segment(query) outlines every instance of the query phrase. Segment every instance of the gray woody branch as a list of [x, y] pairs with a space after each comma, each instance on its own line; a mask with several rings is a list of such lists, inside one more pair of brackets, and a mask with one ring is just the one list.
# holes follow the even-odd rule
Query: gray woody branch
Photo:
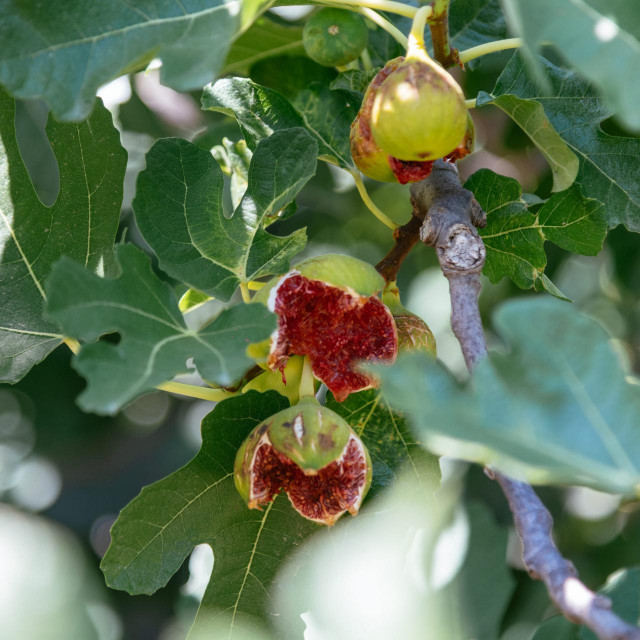
[[[451, 320], [452, 328], [461, 346], [467, 366], [471, 370], [477, 361], [488, 353], [477, 300], [480, 289], [480, 275], [487, 253], [476, 228], [486, 226], [486, 216], [471, 193], [462, 188], [455, 165], [441, 161], [436, 162], [430, 177], [411, 186], [411, 191], [414, 216], [423, 221], [420, 236], [423, 242], [435, 248], [442, 271], [449, 282], [452, 311]], [[544, 582], [553, 602], [568, 619], [589, 628], [602, 640], [640, 640], [640, 629], [628, 624], [612, 612], [610, 600], [591, 591], [578, 578], [574, 566], [560, 554], [552, 538], [552, 516], [529, 485], [512, 479], [497, 472], [490, 472], [502, 488], [513, 514], [515, 525], [523, 544], [523, 560], [531, 576]]]

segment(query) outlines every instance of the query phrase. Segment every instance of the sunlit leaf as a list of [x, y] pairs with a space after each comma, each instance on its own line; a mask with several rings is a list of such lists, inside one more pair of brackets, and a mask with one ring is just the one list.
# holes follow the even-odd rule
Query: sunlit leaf
[[62, 336], [58, 326], [42, 316], [46, 300], [45, 283], [53, 263], [64, 254], [100, 274], [110, 266], [122, 199], [126, 154], [119, 141], [119, 134], [113, 125], [111, 115], [101, 104], [97, 104], [90, 119], [79, 124], [60, 124], [50, 118], [47, 127], [47, 133], [59, 166], [60, 190], [55, 203], [49, 207], [43, 205], [36, 194], [20, 154], [14, 126], [15, 102], [0, 89], [0, 382], [16, 382], [60, 344]]
[[85, 344], [72, 364], [88, 381], [87, 389], [79, 396], [78, 403], [84, 410], [104, 414], [113, 414], [138, 395], [188, 370], [187, 359], [193, 357], [195, 365], [205, 379], [223, 385], [234, 383], [253, 363], [244, 353], [248, 344], [266, 339], [275, 328], [275, 317], [262, 305], [238, 305], [224, 310], [209, 324], [196, 331], [186, 327], [173, 290], [153, 274], [148, 257], [134, 245], [122, 244], [116, 252], [121, 274], [116, 279], [100, 278], [70, 259], [64, 258], [55, 265], [48, 283], [48, 313], [69, 336], [89, 341], [111, 332], [119, 332], [122, 340], [116, 345], [101, 341]]
[[223, 208], [223, 173], [211, 153], [183, 139], [168, 138], [157, 141], [146, 156], [146, 168], [138, 177], [136, 197], [133, 204], [137, 222], [142, 234], [158, 256], [163, 270], [202, 292], [223, 300], [228, 300], [240, 283], [267, 275], [287, 272], [291, 257], [301, 251], [307, 241], [304, 228], [284, 237], [276, 237], [263, 229], [265, 220], [270, 220], [291, 202], [315, 172], [317, 151], [316, 143], [304, 129], [296, 128], [278, 132], [258, 144], [249, 164], [246, 190], [233, 216], [226, 219]]

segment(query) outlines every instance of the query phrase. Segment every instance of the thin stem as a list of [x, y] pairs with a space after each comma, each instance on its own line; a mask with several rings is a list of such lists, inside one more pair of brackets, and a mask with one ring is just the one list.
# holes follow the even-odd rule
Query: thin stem
[[365, 48], [361, 54], [361, 58], [364, 71], [367, 72], [372, 71], [373, 67], [372, 61], [368, 49]]
[[158, 390], [214, 402], [218, 402], [237, 394], [223, 389], [216, 389], [208, 387], [204, 387], [176, 382], [167, 382], [156, 386]]
[[419, 51], [427, 55], [424, 39], [424, 34], [427, 21], [432, 16], [432, 7], [427, 5], [420, 8], [414, 17], [408, 40], [409, 44], [407, 50], [408, 55], [410, 55], [414, 52]]
[[457, 49], [453, 48], [451, 44], [449, 31], [448, 14], [450, 0], [433, 0], [433, 13], [429, 21], [430, 32], [433, 46], [434, 58], [445, 68], [458, 64], [459, 62]]
[[249, 287], [247, 283], [245, 282], [240, 282], [240, 287], [242, 298], [245, 303], [247, 303], [251, 302], [251, 296]]
[[251, 291], [258, 291], [264, 287], [267, 283], [263, 282], [253, 281], [249, 281], [247, 284], [247, 288]]
[[360, 175], [358, 171], [350, 171], [362, 200], [367, 207], [373, 214], [375, 217], [393, 231], [399, 226], [394, 222], [375, 205], [368, 193]]
[[511, 38], [491, 42], [476, 46], [463, 51], [459, 53], [459, 59], [461, 63], [465, 63], [473, 59], [492, 53], [510, 49], [517, 48], [522, 46], [522, 38]]
[[332, 0], [325, 2], [318, 0], [318, 4], [327, 4], [343, 6], [345, 8], [349, 8], [349, 6], [364, 7], [401, 15], [412, 19], [418, 10], [414, 7], [398, 2], [391, 0]]
[[[236, 395], [235, 393], [227, 391], [223, 389], [197, 386], [183, 383], [173, 382], [167, 382], [157, 386], [156, 389], [190, 397], [217, 402]], [[63, 342], [67, 345], [74, 354], [78, 354], [80, 350], [81, 346], [79, 342], [72, 338], [64, 338]]]
[[63, 341], [75, 355], [79, 353], [81, 346], [79, 342], [75, 339], [68, 337], [64, 337]]
[[467, 109], [471, 109], [476, 107], [476, 98], [472, 99], [465, 100], [465, 105]]
[[308, 356], [304, 356], [303, 365], [299, 387], [299, 394], [300, 398], [307, 397], [315, 397], [315, 380], [312, 369], [310, 360]]
[[354, 11], [362, 15], [391, 35], [405, 50], [408, 46], [408, 39], [398, 28], [385, 18], [375, 11], [366, 7], [354, 7]]

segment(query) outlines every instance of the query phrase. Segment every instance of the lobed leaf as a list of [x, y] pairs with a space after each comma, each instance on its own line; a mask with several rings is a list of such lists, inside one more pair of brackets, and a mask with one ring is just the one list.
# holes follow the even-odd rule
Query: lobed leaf
[[623, 223], [630, 231], [640, 231], [640, 184], [636, 178], [640, 169], [640, 139], [607, 135], [601, 128], [601, 123], [611, 115], [594, 88], [574, 72], [559, 68], [544, 59], [539, 59], [551, 92], [545, 92], [538, 87], [529, 73], [521, 56], [516, 53], [502, 72], [490, 97], [485, 94], [478, 97], [478, 106], [490, 103], [498, 97], [508, 95], [527, 100], [534, 100], [542, 105], [546, 116], [559, 135], [579, 158], [580, 166], [576, 180], [582, 185], [584, 195], [605, 203], [608, 229]]
[[640, 402], [640, 386], [629, 381], [609, 337], [598, 323], [559, 300], [537, 298], [516, 300], [502, 305], [493, 321], [508, 349], [507, 353], [494, 353], [477, 364], [470, 382], [462, 387], [443, 367], [417, 355], [403, 357], [390, 369], [380, 368], [384, 391], [394, 406], [407, 412], [421, 440], [436, 452], [494, 466], [509, 474], [535, 482], [585, 485], [608, 492], [635, 494], [640, 486], [640, 438], [636, 425]]
[[[553, 44], [559, 49], [565, 59], [584, 77], [595, 84], [603, 96], [605, 102], [631, 128], [640, 129], [640, 113], [637, 106], [640, 101], [640, 85], [635, 81], [640, 60], [640, 22], [637, 18], [637, 5], [632, 2], [604, 0], [539, 0], [533, 3], [528, 0], [505, 0], [505, 8], [512, 30], [524, 38], [525, 42], [533, 52], [544, 45]], [[530, 61], [535, 65], [535, 57], [529, 56]]]
[[316, 141], [320, 157], [346, 168], [352, 168], [349, 140], [350, 125], [357, 113], [359, 105], [355, 104], [350, 94], [343, 91], [332, 91], [322, 83], [312, 82], [307, 90], [297, 93], [293, 103], [276, 91], [259, 85], [247, 78], [226, 78], [206, 86], [203, 91], [202, 102], [203, 109], [222, 112], [236, 119], [250, 148], [254, 149], [260, 139], [270, 136], [275, 132], [292, 127], [304, 127]]
[[15, 383], [59, 345], [63, 337], [58, 326], [43, 315], [46, 302], [45, 283], [54, 262], [64, 254], [77, 261], [93, 272], [102, 273], [112, 264], [113, 245], [119, 219], [127, 154], [120, 144], [118, 131], [113, 125], [110, 112], [99, 103], [88, 120], [77, 124], [61, 124], [49, 117], [47, 133], [59, 166], [60, 190], [55, 203], [48, 208], [39, 200], [20, 154], [15, 131], [15, 103], [0, 87], [0, 382]]
[[544, 289], [558, 297], [564, 297], [544, 273], [546, 265], [545, 241], [551, 241], [565, 250], [584, 255], [595, 255], [601, 250], [606, 234], [605, 205], [595, 200], [583, 197], [579, 184], [553, 195], [546, 203], [532, 211], [523, 196], [520, 185], [516, 180], [499, 175], [486, 168], [473, 174], [465, 184], [465, 188], [471, 190], [487, 214], [487, 226], [479, 231], [485, 244], [487, 255], [484, 272], [494, 284], [505, 276], [509, 277], [521, 288]]
[[108, 586], [135, 594], [150, 594], [165, 585], [197, 544], [209, 544], [213, 550], [215, 559], [212, 575], [190, 635], [206, 631], [203, 625], [218, 621], [225, 626], [225, 638], [232, 640], [243, 633], [243, 616], [252, 616], [265, 620], [270, 586], [281, 563], [290, 556], [303, 539], [318, 530], [317, 525], [300, 517], [290, 505], [286, 497], [280, 496], [262, 511], [248, 509], [234, 487], [233, 466], [237, 450], [250, 431], [265, 419], [288, 406], [287, 400], [273, 391], [262, 394], [252, 391], [245, 395], [228, 399], [218, 404], [204, 419], [202, 425], [203, 442], [199, 453], [184, 467], [166, 478], [147, 487], [122, 511], [111, 531], [111, 544], [101, 563]]
[[196, 331], [187, 329], [173, 291], [153, 274], [148, 257], [136, 246], [124, 244], [118, 247], [116, 255], [121, 274], [115, 279], [100, 278], [69, 258], [62, 258], [54, 267], [48, 282], [48, 313], [68, 335], [90, 342], [109, 332], [119, 332], [122, 340], [116, 345], [101, 341], [84, 345], [73, 361], [73, 367], [87, 379], [88, 387], [77, 399], [82, 409], [102, 414], [113, 414], [137, 396], [187, 370], [187, 359], [193, 357], [195, 365], [205, 379], [223, 385], [233, 384], [253, 363], [245, 354], [247, 344], [267, 339], [276, 326], [275, 317], [261, 305], [238, 305], [224, 310], [209, 324]]
[[282, 130], [259, 142], [249, 164], [246, 189], [236, 210], [230, 219], [225, 217], [223, 207], [223, 177], [221, 169], [210, 153], [183, 139], [171, 138], [158, 140], [146, 156], [146, 169], [139, 174], [133, 207], [138, 225], [146, 240], [158, 256], [163, 270], [202, 292], [223, 300], [228, 300], [239, 284], [262, 276], [287, 272], [290, 258], [304, 248], [307, 237], [303, 228], [285, 237], [276, 237], [265, 231], [264, 226], [292, 201], [315, 172], [317, 151], [316, 143], [303, 128]]
[[143, 67], [154, 58], [162, 59], [161, 81], [179, 91], [197, 90], [215, 77], [222, 67], [232, 40], [243, 25], [248, 24], [262, 7], [260, 2], [241, 2], [237, 0], [193, 0], [189, 3], [140, 0], [134, 3], [55, 0], [45, 3], [25, 3], [18, 0], [3, 0], [0, 4], [0, 82], [18, 97], [27, 99], [40, 98], [46, 101], [56, 116], [65, 120], [80, 120], [88, 115], [95, 100], [96, 90], [103, 84], [118, 76]]

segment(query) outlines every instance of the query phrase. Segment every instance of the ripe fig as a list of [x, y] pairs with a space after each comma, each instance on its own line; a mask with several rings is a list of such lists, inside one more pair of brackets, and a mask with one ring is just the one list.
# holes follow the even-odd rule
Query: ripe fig
[[475, 140], [475, 128], [473, 120], [467, 111], [467, 128], [463, 139], [456, 149], [442, 159], [450, 162], [454, 162], [467, 156], [473, 151]]
[[305, 397], [296, 405], [271, 416], [254, 429], [237, 452], [234, 468], [235, 487], [249, 507], [258, 509], [272, 501], [282, 488], [286, 492], [293, 507], [304, 517], [322, 524], [333, 525], [341, 515], [347, 511], [356, 516], [371, 483], [372, 465], [366, 447], [347, 423], [333, 411], [320, 405], [313, 397]]
[[325, 66], [343, 66], [356, 59], [362, 52], [367, 45], [368, 37], [368, 30], [364, 19], [359, 15], [347, 10], [326, 7], [319, 10], [308, 19], [303, 30], [302, 42], [306, 52], [313, 61]]
[[400, 301], [399, 292], [395, 282], [390, 282], [385, 289], [382, 299], [393, 315], [398, 335], [398, 353], [421, 351], [433, 356], [437, 355], [435, 338], [426, 322], [403, 307]]
[[392, 363], [397, 354], [397, 331], [390, 312], [377, 296], [384, 287], [384, 280], [371, 265], [348, 256], [330, 254], [303, 261], [287, 274], [273, 280], [258, 293], [254, 299], [265, 304], [278, 315], [278, 329], [272, 336], [267, 364], [270, 369], [282, 371], [291, 355], [308, 355], [314, 376], [327, 385], [338, 401], [343, 401], [351, 393], [376, 384], [375, 377], [357, 371], [357, 365], [364, 361]]
[[385, 182], [399, 182], [403, 184], [420, 180], [429, 175], [432, 163], [412, 162], [408, 163], [394, 158], [380, 148], [373, 137], [371, 129], [371, 112], [379, 88], [389, 75], [395, 71], [404, 58], [398, 57], [387, 62], [384, 68], [379, 71], [370, 83], [365, 93], [361, 107], [351, 126], [350, 133], [351, 154], [356, 165], [361, 172], [372, 179]]
[[452, 76], [429, 57], [423, 49], [410, 47], [407, 57], [384, 81], [377, 92], [371, 112], [371, 128], [374, 139], [381, 149], [393, 157], [406, 161], [432, 161], [450, 154], [462, 142], [467, 126], [467, 112], [462, 91]]

